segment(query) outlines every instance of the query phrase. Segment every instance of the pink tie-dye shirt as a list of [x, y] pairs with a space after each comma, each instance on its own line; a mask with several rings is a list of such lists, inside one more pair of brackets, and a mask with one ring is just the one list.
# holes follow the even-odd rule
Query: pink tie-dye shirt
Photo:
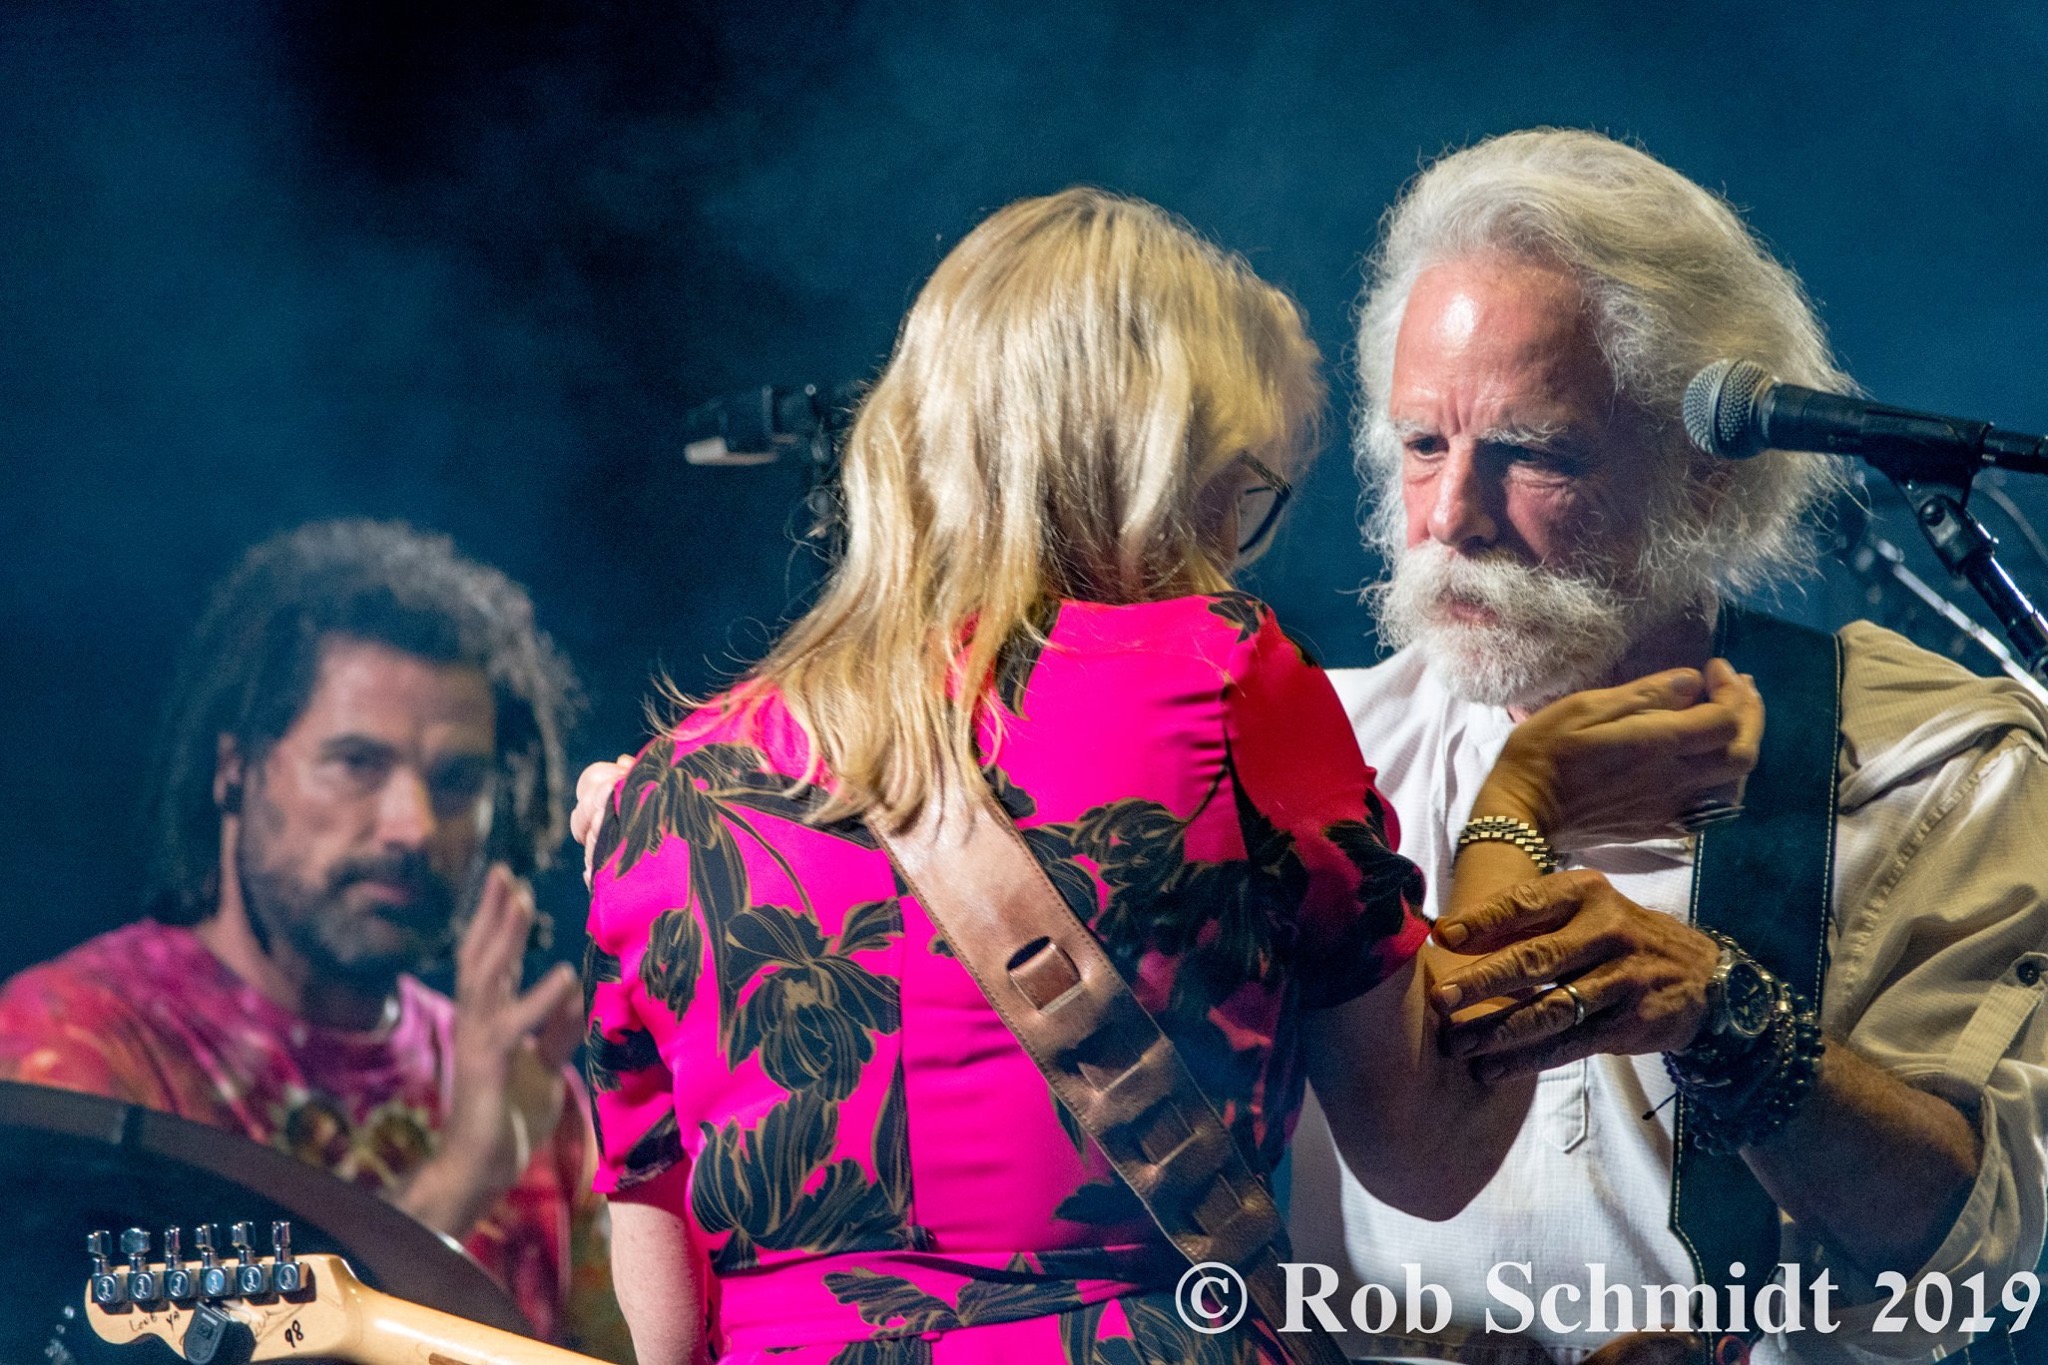
[[[449, 1100], [453, 1002], [410, 977], [400, 977], [397, 1015], [388, 1028], [363, 1035], [315, 1027], [291, 1014], [231, 973], [190, 929], [143, 920], [100, 936], [50, 962], [25, 970], [0, 987], [0, 1078], [113, 1097], [169, 1113], [284, 1150], [345, 1180], [375, 1189], [391, 1189], [435, 1151]], [[464, 1245], [510, 1292], [539, 1333], [558, 1340], [569, 1337], [572, 1223], [591, 1221], [587, 1176], [589, 1145], [579, 1094], [572, 1094], [562, 1122], [503, 1200], [469, 1233]], [[583, 1314], [604, 1330], [606, 1286], [598, 1283], [576, 1296], [596, 1306]]]

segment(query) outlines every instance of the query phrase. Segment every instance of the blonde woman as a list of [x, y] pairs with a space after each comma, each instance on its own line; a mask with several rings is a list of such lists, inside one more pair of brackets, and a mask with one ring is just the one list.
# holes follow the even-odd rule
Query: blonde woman
[[[1401, 1207], [1445, 1217], [1482, 1185], [1518, 1126], [1529, 1083], [1482, 1087], [1434, 1047], [1417, 872], [1390, 850], [1395, 836], [1330, 686], [1258, 603], [1228, 590], [1228, 572], [1264, 538], [1311, 450], [1323, 396], [1316, 353], [1291, 300], [1150, 204], [1073, 189], [998, 211], [944, 259], [909, 313], [891, 361], [863, 405], [844, 450], [848, 552], [823, 596], [743, 682], [687, 717], [619, 774], [602, 768], [585, 785], [612, 796], [594, 852], [588, 1065], [615, 1228], [615, 1276], [643, 1365], [708, 1359], [753, 1362], [1279, 1361], [1277, 1338], [1256, 1318], [1219, 1337], [1193, 1332], [1172, 1304], [1183, 1262], [1069, 1116], [892, 869], [871, 830], [904, 826], [941, 790], [989, 784], [1074, 912], [1089, 923], [1260, 1170], [1280, 1157], [1311, 1069], [1367, 1185]], [[1623, 754], [1647, 824], [1667, 822], [1697, 790], [1737, 775], [1759, 716], [1731, 674], [1697, 707], [1701, 676], [1679, 672], [1543, 712], [1488, 785], [1478, 808], [1556, 831], [1574, 819], [1554, 795]], [[1525, 853], [1500, 843], [1471, 849], [1455, 892], [1467, 904], [1534, 873]], [[1660, 761], [1707, 738], [1713, 758]]]

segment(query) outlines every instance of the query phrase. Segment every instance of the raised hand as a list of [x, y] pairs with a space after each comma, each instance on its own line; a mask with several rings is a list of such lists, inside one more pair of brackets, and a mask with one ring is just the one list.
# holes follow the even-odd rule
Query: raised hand
[[1681, 834], [1683, 818], [1705, 800], [1739, 801], [1742, 781], [1755, 765], [1764, 722], [1763, 703], [1752, 682], [1716, 658], [1704, 670], [1674, 669], [1615, 687], [1571, 694], [1536, 712], [1513, 731], [1480, 797], [1474, 814], [1511, 813], [1530, 820], [1559, 851]]
[[410, 1213], [447, 1234], [460, 1237], [514, 1185], [538, 1143], [548, 1140], [560, 1118], [567, 1088], [563, 1070], [582, 1035], [577, 973], [566, 964], [557, 964], [529, 989], [520, 990], [522, 957], [537, 913], [530, 887], [501, 864], [490, 868], [474, 917], [458, 948], [451, 1098], [438, 1153], [416, 1171], [395, 1201]]

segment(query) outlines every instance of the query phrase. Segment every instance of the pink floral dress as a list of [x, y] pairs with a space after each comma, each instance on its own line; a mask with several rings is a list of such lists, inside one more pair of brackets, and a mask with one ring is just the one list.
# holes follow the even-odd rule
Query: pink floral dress
[[[618, 789], [598, 854], [586, 975], [591, 1017], [587, 1070], [600, 1136], [599, 1189], [666, 1200], [690, 1227], [713, 1352], [721, 1361], [812, 1363], [1276, 1361], [1281, 1353], [1257, 1323], [1211, 1337], [1184, 1326], [1172, 1299], [1184, 1262], [1059, 1103], [860, 822], [806, 825], [819, 793], [788, 790], [805, 746], [787, 712], [773, 703], [744, 724], [713, 704], [643, 752]], [[1254, 600], [1231, 594], [1116, 607], [1066, 601], [1051, 620], [1048, 646], [1006, 654], [983, 744], [989, 780], [1046, 871], [1174, 1041], [1256, 1169], [1278, 1161], [1303, 1096], [1300, 1014], [1353, 999], [1410, 958], [1424, 936], [1418, 872], [1390, 850], [1390, 824], [1331, 686]]]

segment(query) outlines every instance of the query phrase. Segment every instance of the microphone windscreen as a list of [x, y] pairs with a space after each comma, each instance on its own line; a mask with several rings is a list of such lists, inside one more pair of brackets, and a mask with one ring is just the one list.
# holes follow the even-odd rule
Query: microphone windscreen
[[1724, 458], [1747, 459], [1764, 450], [1762, 434], [1754, 420], [1756, 405], [1771, 382], [1770, 374], [1754, 362], [1721, 358], [1699, 371], [1686, 387], [1682, 405], [1683, 422], [1693, 444], [1704, 453]]

